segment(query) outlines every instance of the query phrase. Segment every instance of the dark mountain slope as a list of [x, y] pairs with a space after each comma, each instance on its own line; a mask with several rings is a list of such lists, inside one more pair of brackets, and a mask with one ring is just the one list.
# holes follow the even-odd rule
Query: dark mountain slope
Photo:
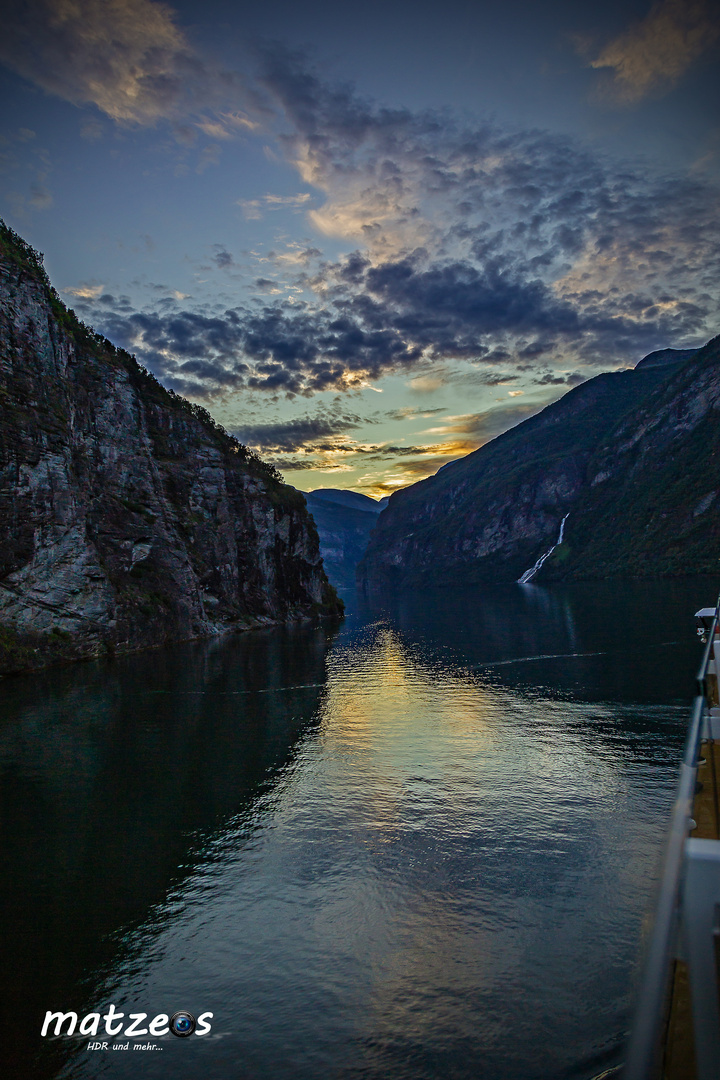
[[631, 416], [617, 426], [591, 461], [589, 489], [568, 521], [567, 542], [553, 554], [543, 569], [543, 579], [674, 576], [696, 573], [717, 573], [720, 568], [720, 375], [720, 338], [715, 338], [683, 365]]
[[[594, 568], [598, 550], [588, 546], [600, 508], [590, 511], [603, 468], [614, 484], [621, 484], [620, 473], [627, 471], [630, 459], [610, 460], [622, 440], [631, 445], [641, 416], [650, 428], [663, 407], [671, 411], [682, 386], [684, 395], [694, 397], [690, 387], [704, 364], [714, 369], [714, 344], [683, 358], [682, 351], [657, 363], [641, 364], [634, 370], [601, 375], [573, 390], [538, 414], [427, 480], [392, 495], [387, 511], [382, 515], [359, 570], [360, 580], [369, 586], [514, 581], [557, 539], [561, 518], [569, 512], [566, 540], [543, 567], [542, 576], [584, 577], [606, 572]], [[713, 400], [712, 375], [700, 391], [705, 416]], [[636, 573], [626, 555], [613, 563], [613, 574]], [[609, 519], [605, 548], [622, 527]], [[635, 545], [628, 517], [628, 552]], [[582, 539], [575, 526], [579, 520], [586, 520]], [[612, 516], [611, 495], [602, 512]], [[633, 531], [641, 527], [634, 517]]]
[[696, 354], [698, 350], [694, 349], [686, 350], [665, 349], [663, 350], [658, 350], [647, 355], [636, 365], [636, 369], [671, 364], [675, 364], [683, 362]]
[[316, 531], [300, 494], [282, 483], [280, 476], [217, 426], [206, 411], [165, 390], [128, 355], [82, 325], [52, 291], [37, 254], [2, 224], [0, 231], [0, 672], [57, 658], [124, 650], [339, 609], [322, 568]]

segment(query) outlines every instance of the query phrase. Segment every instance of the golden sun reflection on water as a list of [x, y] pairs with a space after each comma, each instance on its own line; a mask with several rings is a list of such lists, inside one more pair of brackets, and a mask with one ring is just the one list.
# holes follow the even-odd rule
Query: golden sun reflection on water
[[[627, 856], [606, 864], [602, 852], [617, 842], [618, 818], [631, 813], [632, 785], [617, 746], [607, 749], [592, 727], [612, 722], [614, 709], [522, 695], [483, 675], [426, 656], [389, 626], [378, 626], [360, 648], [337, 649], [331, 654], [320, 731], [324, 785], [306, 811], [317, 821], [325, 811], [355, 849], [356, 886], [344, 886], [342, 902], [326, 896], [315, 913], [315, 934], [364, 960], [367, 982], [358, 1021], [369, 1042], [390, 1043], [400, 1031], [407, 1046], [481, 1037], [489, 1044], [508, 1037], [511, 1015], [520, 1039], [537, 1037], [535, 1026], [544, 1006], [536, 1002], [516, 1014], [530, 971], [565, 963], [590, 994], [599, 993], [605, 959], [590, 913], [595, 903], [576, 902], [587, 873], [605, 898], [606, 913], [645, 886], [648, 860], [647, 842], [630, 832], [623, 838]], [[557, 1035], [573, 1016], [574, 982], [563, 980], [554, 986], [555, 1006], [564, 1016]]]
[[[420, 793], [424, 782], [438, 790], [464, 798], [463, 780], [483, 781], [482, 773], [489, 769], [492, 781], [501, 776], [505, 786], [527, 782], [562, 787], [567, 797], [587, 793], [589, 775], [593, 775], [593, 794], [610, 799], [624, 787], [624, 775], [615, 767], [607, 767], [602, 749], [587, 730], [587, 707], [565, 701], [533, 700], [490, 681], [487, 676], [435, 661], [429, 662], [390, 627], [381, 627], [363, 650], [338, 650], [330, 656], [326, 696], [322, 708], [321, 737], [324, 749], [337, 769], [351, 769], [367, 797], [387, 807], [388, 784], [397, 793]], [[600, 704], [593, 709], [594, 719], [602, 719], [609, 711]]]

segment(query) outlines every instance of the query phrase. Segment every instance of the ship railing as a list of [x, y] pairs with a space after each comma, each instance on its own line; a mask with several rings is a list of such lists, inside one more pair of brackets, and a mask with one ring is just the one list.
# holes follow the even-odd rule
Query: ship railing
[[720, 672], [720, 625], [716, 606], [697, 680], [697, 692], [693, 705], [672, 812], [650, 939], [647, 948], [636, 1013], [623, 1072], [624, 1080], [657, 1080], [662, 1076], [664, 1042], [674, 961], [681, 960], [687, 964], [691, 999], [697, 1080], [720, 1080], [720, 840], [691, 838], [694, 823], [692, 819], [701, 744], [720, 739], [720, 710], [717, 706], [717, 677]]

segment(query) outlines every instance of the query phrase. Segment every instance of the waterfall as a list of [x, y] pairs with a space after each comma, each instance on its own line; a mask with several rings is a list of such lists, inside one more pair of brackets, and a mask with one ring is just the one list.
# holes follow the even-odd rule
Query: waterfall
[[569, 515], [569, 513], [562, 518], [558, 538], [551, 548], [540, 557], [532, 568], [524, 572], [520, 579], [518, 579], [518, 583], [523, 584], [529, 583], [558, 545], [559, 546], [563, 541], [565, 523]]

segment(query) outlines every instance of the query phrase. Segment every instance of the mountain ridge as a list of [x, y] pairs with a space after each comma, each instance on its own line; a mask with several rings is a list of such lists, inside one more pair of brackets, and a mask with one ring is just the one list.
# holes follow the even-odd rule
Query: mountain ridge
[[376, 500], [362, 493], [349, 489], [320, 488], [307, 492], [306, 496], [323, 502], [332, 503], [371, 513], [379, 514], [386, 506], [388, 502], [388, 497]]
[[[538, 578], [552, 581], [596, 576], [653, 575], [626, 551], [622, 560], [602, 559], [590, 540], [597, 513], [612, 513], [609, 505], [602, 510], [593, 489], [630, 465], [612, 459], [623, 440], [642, 439], [642, 434], [631, 435], [645, 409], [660, 411], [666, 390], [671, 395], [688, 394], [684, 373], [690, 369], [697, 399], [713, 409], [720, 393], [717, 338], [699, 350], [672, 350], [682, 355], [664, 363], [638, 364], [635, 369], [602, 374], [575, 388], [542, 411], [431, 477], [393, 495], [373, 534], [357, 574], [365, 588], [515, 581], [556, 541], [562, 517], [569, 512], [565, 541], [544, 564]], [[676, 558], [658, 565], [657, 576], [683, 572]], [[707, 569], [716, 555], [699, 560], [694, 547], [694, 567]], [[709, 465], [698, 480], [701, 487], [710, 485]], [[707, 387], [701, 377], [704, 364], [708, 369]], [[701, 497], [708, 498], [713, 485]]]

